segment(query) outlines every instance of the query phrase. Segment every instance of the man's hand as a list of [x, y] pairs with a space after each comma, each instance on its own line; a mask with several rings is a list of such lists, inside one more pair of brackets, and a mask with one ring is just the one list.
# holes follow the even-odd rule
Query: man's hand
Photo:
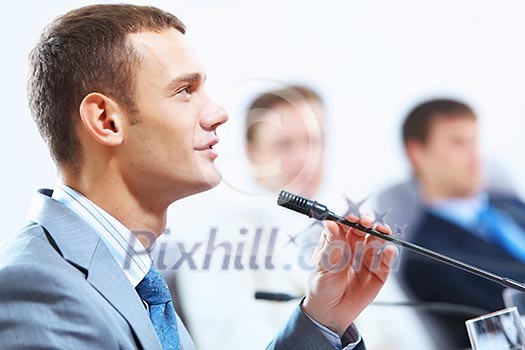
[[[303, 311], [318, 322], [333, 330], [342, 336], [346, 330], [354, 321], [364, 308], [372, 302], [386, 281], [392, 265], [397, 255], [397, 248], [391, 245], [386, 245], [385, 241], [355, 229], [328, 221], [328, 232], [321, 235], [319, 246], [313, 256], [315, 267], [309, 286], [309, 290], [303, 304]], [[368, 216], [363, 216], [359, 219], [352, 215], [346, 218], [353, 223], [359, 221], [364, 227], [372, 227], [373, 219]], [[377, 225], [376, 229], [387, 234], [391, 234], [391, 230], [387, 226]]]

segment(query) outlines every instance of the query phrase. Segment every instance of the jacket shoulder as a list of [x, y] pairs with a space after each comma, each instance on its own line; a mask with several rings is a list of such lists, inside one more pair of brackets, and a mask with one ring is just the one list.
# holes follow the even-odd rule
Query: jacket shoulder
[[46, 263], [53, 263], [60, 265], [60, 260], [63, 260], [58, 252], [50, 243], [47, 239], [43, 227], [36, 224], [32, 224], [25, 227], [16, 233], [8, 237], [4, 241], [0, 242], [0, 274], [5, 269], [16, 266], [19, 268], [25, 266], [29, 268], [37, 268]]
[[0, 251], [0, 330], [0, 343], [3, 348], [31, 349], [36, 348], [73, 348], [77, 349], [98, 348], [112, 348], [116, 346], [115, 339], [107, 328], [92, 298], [83, 273], [63, 259], [46, 238], [42, 227], [34, 225], [20, 231], [1, 244]]

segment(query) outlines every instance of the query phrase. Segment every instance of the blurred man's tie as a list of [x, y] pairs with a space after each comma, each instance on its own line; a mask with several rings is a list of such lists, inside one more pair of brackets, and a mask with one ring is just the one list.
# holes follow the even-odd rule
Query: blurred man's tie
[[489, 241], [499, 245], [516, 258], [525, 263], [525, 231], [508, 216], [490, 205], [480, 212], [479, 219], [479, 234]]

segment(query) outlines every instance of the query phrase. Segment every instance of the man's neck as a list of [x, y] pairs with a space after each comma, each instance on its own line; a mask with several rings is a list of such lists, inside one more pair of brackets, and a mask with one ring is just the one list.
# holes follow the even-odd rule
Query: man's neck
[[[165, 230], [167, 211], [167, 206], [154, 206], [155, 202], [154, 198], [149, 198], [147, 194], [142, 195], [134, 193], [122, 180], [118, 178], [110, 179], [106, 177], [97, 180], [89, 179], [82, 175], [73, 177], [70, 177], [62, 175], [61, 178], [63, 183], [81, 194], [108, 213], [120, 222], [132, 232], [145, 232], [152, 233], [157, 237]], [[137, 237], [145, 247], [152, 244], [150, 235], [138, 235]]]
[[480, 192], [462, 191], [454, 192], [449, 192], [441, 191], [434, 189], [428, 187], [422, 186], [422, 192], [425, 203], [431, 204], [453, 199], [456, 200], [467, 200], [472, 199]]

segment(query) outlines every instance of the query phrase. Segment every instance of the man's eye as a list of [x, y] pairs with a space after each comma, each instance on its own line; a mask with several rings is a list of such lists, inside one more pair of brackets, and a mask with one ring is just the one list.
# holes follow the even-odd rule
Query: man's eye
[[181, 94], [190, 94], [190, 87], [188, 86], [180, 90], [179, 91], [178, 93]]
[[181, 96], [187, 97], [191, 96], [192, 91], [193, 89], [191, 85], [187, 85], [175, 91], [172, 96], [178, 96], [183, 95]]

